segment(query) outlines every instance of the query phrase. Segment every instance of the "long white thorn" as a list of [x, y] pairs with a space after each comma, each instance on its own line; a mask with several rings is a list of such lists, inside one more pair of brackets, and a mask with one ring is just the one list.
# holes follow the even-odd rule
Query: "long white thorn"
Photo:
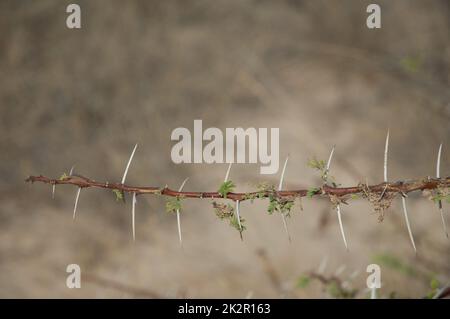
[[[180, 211], [178, 208], [176, 212], [177, 216], [177, 221], [178, 233], [180, 246], [182, 246], [182, 239], [181, 224], [180, 215]], [[184, 186], [188, 180], [190, 178], [186, 178], [182, 183], [179, 189], [179, 192], [181, 192]]]
[[56, 198], [55, 197], [55, 192], [56, 184], [53, 184], [52, 187], [52, 199]]
[[282, 189], [282, 187], [284, 179], [286, 169], [289, 158], [289, 155], [288, 155], [285, 160], [281, 175], [280, 182], [279, 181], [278, 191], [281, 191]]
[[[441, 217], [443, 228], [445, 234], [447, 238], [449, 238], [445, 217], [443, 211], [442, 202], [440, 199], [438, 202], [438, 207]], [[442, 148], [443, 144], [441, 143], [439, 147], [437, 159], [436, 168], [436, 177], [439, 178], [440, 178], [440, 167]]]
[[441, 143], [439, 147], [437, 159], [436, 170], [436, 177], [439, 178], [440, 178], [440, 166], [441, 158], [442, 148], [443, 144]]
[[133, 241], [135, 241], [135, 212], [136, 200], [136, 193], [133, 193], [132, 202], [132, 231]]
[[125, 182], [128, 171], [133, 158], [138, 145], [137, 143], [134, 147], [134, 148], [131, 154], [129, 159], [125, 170], [122, 178], [121, 184], [124, 184]]
[[75, 220], [76, 216], [77, 207], [80, 194], [81, 190], [81, 187], [79, 187], [77, 191], [75, 201], [73, 215], [73, 220]]
[[349, 250], [343, 226], [342, 218], [341, 213], [340, 207], [339, 203], [336, 207], [337, 214], [340, 228], [340, 230], [345, 246], [347, 251]]
[[335, 145], [333, 146], [328, 159], [326, 167], [326, 172], [328, 172], [330, 168], [331, 163], [335, 149]]
[[[289, 158], [289, 154], [286, 158], [282, 171], [278, 189], [279, 192], [280, 190], [281, 192], [283, 183], [287, 165]], [[283, 213], [281, 214], [283, 223], [284, 229], [288, 237], [289, 242], [291, 242], [291, 237], [288, 228], [285, 214]]]
[[230, 162], [228, 167], [227, 170], [224, 180], [224, 182], [227, 182], [229, 177], [230, 171], [233, 163], [231, 162]]
[[69, 176], [72, 176], [75, 166], [76, 165], [73, 165], [70, 170], [69, 172]]
[[389, 137], [390, 133], [388, 129], [385, 145], [384, 158], [384, 182], [386, 183], [388, 182], [387, 167], [388, 155], [389, 141]]
[[415, 252], [416, 254], [417, 252], [417, 251], [414, 240], [408, 216], [408, 213], [406, 205], [406, 201], [405, 197], [402, 197], [402, 202], [404, 214], [405, 220], [407, 227], [410, 239]]

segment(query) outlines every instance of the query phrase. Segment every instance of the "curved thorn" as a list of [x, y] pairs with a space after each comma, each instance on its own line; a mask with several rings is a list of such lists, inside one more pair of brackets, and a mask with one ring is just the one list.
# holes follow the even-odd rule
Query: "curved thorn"
[[134, 191], [132, 199], [132, 231], [133, 241], [135, 241], [135, 212], [136, 198], [136, 194]]
[[74, 207], [73, 216], [73, 220], [75, 220], [76, 216], [76, 212], [79, 198], [81, 190], [81, 187], [79, 187], [77, 191], [76, 196]]
[[417, 251], [414, 240], [408, 216], [408, 213], [406, 205], [406, 201], [405, 197], [402, 197], [402, 202], [404, 214], [405, 220], [407, 227], [410, 239], [415, 252], [416, 254], [417, 252]]
[[234, 163], [230, 162], [228, 167], [227, 170], [224, 180], [224, 182], [227, 182], [229, 177], [230, 172], [232, 164]]
[[129, 167], [130, 167], [131, 162], [133, 158], [138, 145], [137, 143], [134, 147], [134, 148], [131, 154], [129, 159], [125, 170], [122, 178], [121, 184], [124, 184], [125, 182]]
[[340, 230], [347, 252], [349, 250], [343, 226], [342, 218], [341, 213], [340, 206], [339, 203], [336, 207], [338, 219]]
[[388, 182], [387, 171], [388, 152], [389, 144], [389, 134], [390, 136], [389, 128], [387, 133], [385, 145], [384, 158], [384, 182], [386, 183]]

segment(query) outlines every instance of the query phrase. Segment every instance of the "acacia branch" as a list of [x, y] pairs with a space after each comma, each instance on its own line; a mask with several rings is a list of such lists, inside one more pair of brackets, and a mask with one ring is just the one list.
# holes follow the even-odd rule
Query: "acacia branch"
[[[287, 198], [324, 195], [331, 195], [339, 197], [354, 194], [363, 194], [368, 190], [372, 193], [376, 193], [381, 194], [387, 192], [394, 193], [398, 193], [404, 196], [411, 192], [422, 190], [434, 190], [440, 188], [446, 188], [450, 187], [450, 177], [441, 178], [437, 178], [425, 177], [427, 178], [406, 181], [388, 182], [372, 185], [365, 185], [361, 184], [351, 187], [333, 187], [326, 184], [321, 187], [313, 190], [307, 189], [270, 191], [239, 193], [231, 192], [227, 194], [226, 198], [235, 201], [243, 201], [257, 197], [269, 197], [275, 193], [278, 198]], [[73, 185], [82, 188], [100, 188], [120, 191], [121, 192], [134, 193], [138, 195], [148, 194], [161, 195], [172, 197], [207, 199], [225, 198], [217, 191], [211, 192], [199, 192], [179, 191], [164, 187], [134, 186], [118, 183], [99, 182], [80, 175], [69, 176], [59, 179], [54, 179], [40, 175], [38, 176], [30, 176], [24, 181], [33, 183], [38, 182], [53, 185]]]

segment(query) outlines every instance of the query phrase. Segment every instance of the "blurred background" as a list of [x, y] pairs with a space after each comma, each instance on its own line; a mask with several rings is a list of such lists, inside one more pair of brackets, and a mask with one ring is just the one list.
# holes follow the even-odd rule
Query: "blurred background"
[[[376, 1], [381, 7], [382, 29], [366, 28], [366, 6], [373, 1], [265, 1], [76, 1], [81, 6], [82, 29], [66, 28], [66, 6], [74, 1], [0, 1], [0, 105], [1, 123], [0, 146], [0, 297], [86, 298], [189, 297], [281, 298], [342, 297], [327, 282], [309, 281], [311, 271], [341, 278], [347, 291], [356, 290], [355, 298], [366, 298], [366, 266], [376, 261], [382, 268], [381, 296], [421, 298], [450, 280], [450, 241], [445, 237], [436, 205], [417, 193], [409, 195], [408, 204], [418, 255], [414, 254], [404, 222], [400, 199], [396, 198], [381, 224], [366, 200], [356, 200], [341, 209], [350, 250], [346, 252], [339, 230], [336, 214], [327, 199], [303, 199], [303, 212], [297, 204], [288, 223], [293, 243], [288, 243], [280, 215], [267, 215], [267, 201], [245, 202], [240, 208], [247, 227], [242, 242], [237, 231], [216, 217], [209, 200], [184, 200], [181, 219], [185, 246], [179, 247], [175, 215], [165, 212], [163, 197], [139, 196], [136, 211], [136, 243], [131, 237], [131, 201], [116, 202], [111, 191], [91, 189], [81, 191], [76, 221], [71, 220], [76, 187], [59, 186], [52, 201], [50, 185], [24, 183], [28, 175], [60, 176], [74, 165], [76, 173], [101, 181], [119, 182], [134, 143], [140, 143], [127, 177], [127, 184], [177, 187], [188, 176], [187, 191], [215, 191], [222, 182], [228, 165], [173, 164], [170, 157], [172, 130], [178, 127], [193, 128], [193, 119], [203, 119], [203, 127], [280, 127], [280, 166], [290, 153], [284, 188], [321, 186], [319, 175], [306, 165], [309, 158], [326, 159], [333, 144], [337, 144], [331, 174], [344, 186], [382, 182], [385, 134], [390, 127], [389, 180], [410, 179], [434, 175], [438, 145], [443, 142], [442, 175], [447, 177], [450, 170], [450, 3], [446, 0], [418, 1]], [[259, 165], [241, 164], [233, 166], [230, 177], [241, 191], [253, 190], [258, 182], [278, 183], [280, 175], [259, 175]], [[82, 289], [66, 288], [66, 265], [74, 263], [81, 265]], [[449, 222], [450, 208], [448, 204], [444, 211]]]

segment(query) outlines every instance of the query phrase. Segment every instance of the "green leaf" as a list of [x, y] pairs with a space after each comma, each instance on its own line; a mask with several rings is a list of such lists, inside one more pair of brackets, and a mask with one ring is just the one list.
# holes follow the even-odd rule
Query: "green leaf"
[[170, 197], [166, 202], [166, 212], [171, 213], [176, 213], [177, 211], [181, 211], [182, 206], [181, 199], [180, 197]]
[[314, 197], [312, 196], [314, 195], [320, 191], [320, 188], [313, 187], [309, 189], [308, 188], [307, 195], [310, 198]]
[[114, 193], [116, 197], [116, 201], [125, 201], [124, 192], [120, 190], [117, 189], [113, 189], [112, 192]]
[[325, 161], [323, 160], [317, 160], [316, 158], [312, 158], [307, 162], [307, 166], [311, 168], [316, 169], [320, 171], [324, 171], [325, 169]]
[[234, 183], [230, 180], [225, 182], [223, 182], [218, 191], [218, 193], [222, 195], [223, 198], [226, 198], [228, 193], [233, 192], [233, 191], [235, 187]]
[[65, 172], [64, 172], [59, 179], [60, 180], [64, 180], [69, 177]]

